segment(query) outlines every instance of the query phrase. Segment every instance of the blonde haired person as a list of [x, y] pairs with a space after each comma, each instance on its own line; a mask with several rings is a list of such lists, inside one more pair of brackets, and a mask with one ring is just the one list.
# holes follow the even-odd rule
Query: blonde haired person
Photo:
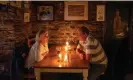
[[48, 46], [48, 31], [46, 30], [42, 30], [38, 31], [36, 35], [35, 42], [31, 48], [29, 52], [29, 54], [26, 62], [25, 67], [29, 69], [30, 68], [32, 67], [34, 63], [41, 61], [42, 59], [46, 57], [49, 51]]

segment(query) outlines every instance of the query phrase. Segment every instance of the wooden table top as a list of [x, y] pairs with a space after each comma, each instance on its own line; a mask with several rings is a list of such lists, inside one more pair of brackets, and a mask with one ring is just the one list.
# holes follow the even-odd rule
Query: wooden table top
[[58, 55], [50, 56], [49, 56], [45, 58], [41, 61], [37, 63], [35, 63], [33, 67], [36, 68], [44, 68], [59, 69], [65, 69], [63, 68], [68, 69], [88, 69], [88, 62], [84, 60], [81, 60], [78, 55], [74, 52], [71, 53], [71, 58], [69, 62], [70, 63], [67, 63], [59, 62], [59, 58]]

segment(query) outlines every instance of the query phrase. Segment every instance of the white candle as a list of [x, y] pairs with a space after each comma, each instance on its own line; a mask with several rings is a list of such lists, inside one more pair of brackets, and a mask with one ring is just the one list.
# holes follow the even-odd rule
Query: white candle
[[67, 40], [66, 45], [69, 46], [69, 42]]
[[64, 62], [68, 62], [68, 57], [67, 52], [64, 57]]
[[69, 44], [68, 48], [70, 51], [71, 48]]
[[62, 54], [60, 52], [59, 54], [58, 57], [59, 55], [59, 60], [62, 60]]
[[65, 45], [65, 51], [69, 50], [68, 49], [67, 45], [66, 47]]

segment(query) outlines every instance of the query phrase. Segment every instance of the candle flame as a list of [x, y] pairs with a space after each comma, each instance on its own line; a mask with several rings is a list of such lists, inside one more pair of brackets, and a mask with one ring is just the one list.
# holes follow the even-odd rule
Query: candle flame
[[60, 65], [59, 63], [59, 67], [62, 67], [61, 63]]
[[68, 47], [66, 45], [65, 48], [66, 52], [68, 49]]
[[59, 54], [59, 58], [61, 61], [62, 57], [61, 53], [59, 53]]
[[66, 43], [67, 47], [69, 44], [68, 40]]
[[68, 57], [67, 54], [65, 54], [64, 59], [65, 62], [68, 61]]

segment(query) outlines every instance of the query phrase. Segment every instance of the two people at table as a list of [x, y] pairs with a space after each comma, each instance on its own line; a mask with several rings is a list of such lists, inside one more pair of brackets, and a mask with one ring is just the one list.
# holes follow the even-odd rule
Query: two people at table
[[[97, 77], [101, 75], [100, 74], [106, 70], [107, 63], [107, 61], [108, 63], [107, 58], [103, 49], [99, 41], [92, 36], [87, 28], [87, 27], [82, 26], [79, 30], [79, 43], [76, 49], [76, 53], [79, 55], [80, 59], [88, 60], [90, 66], [88, 79], [91, 80], [96, 80]], [[47, 56], [49, 50], [48, 49], [48, 32], [46, 30], [43, 30], [39, 31], [36, 35], [36, 41], [31, 48], [29, 54], [26, 65], [27, 65], [28, 68], [32, 67], [35, 62], [39, 62], [40, 61], [45, 57]]]

